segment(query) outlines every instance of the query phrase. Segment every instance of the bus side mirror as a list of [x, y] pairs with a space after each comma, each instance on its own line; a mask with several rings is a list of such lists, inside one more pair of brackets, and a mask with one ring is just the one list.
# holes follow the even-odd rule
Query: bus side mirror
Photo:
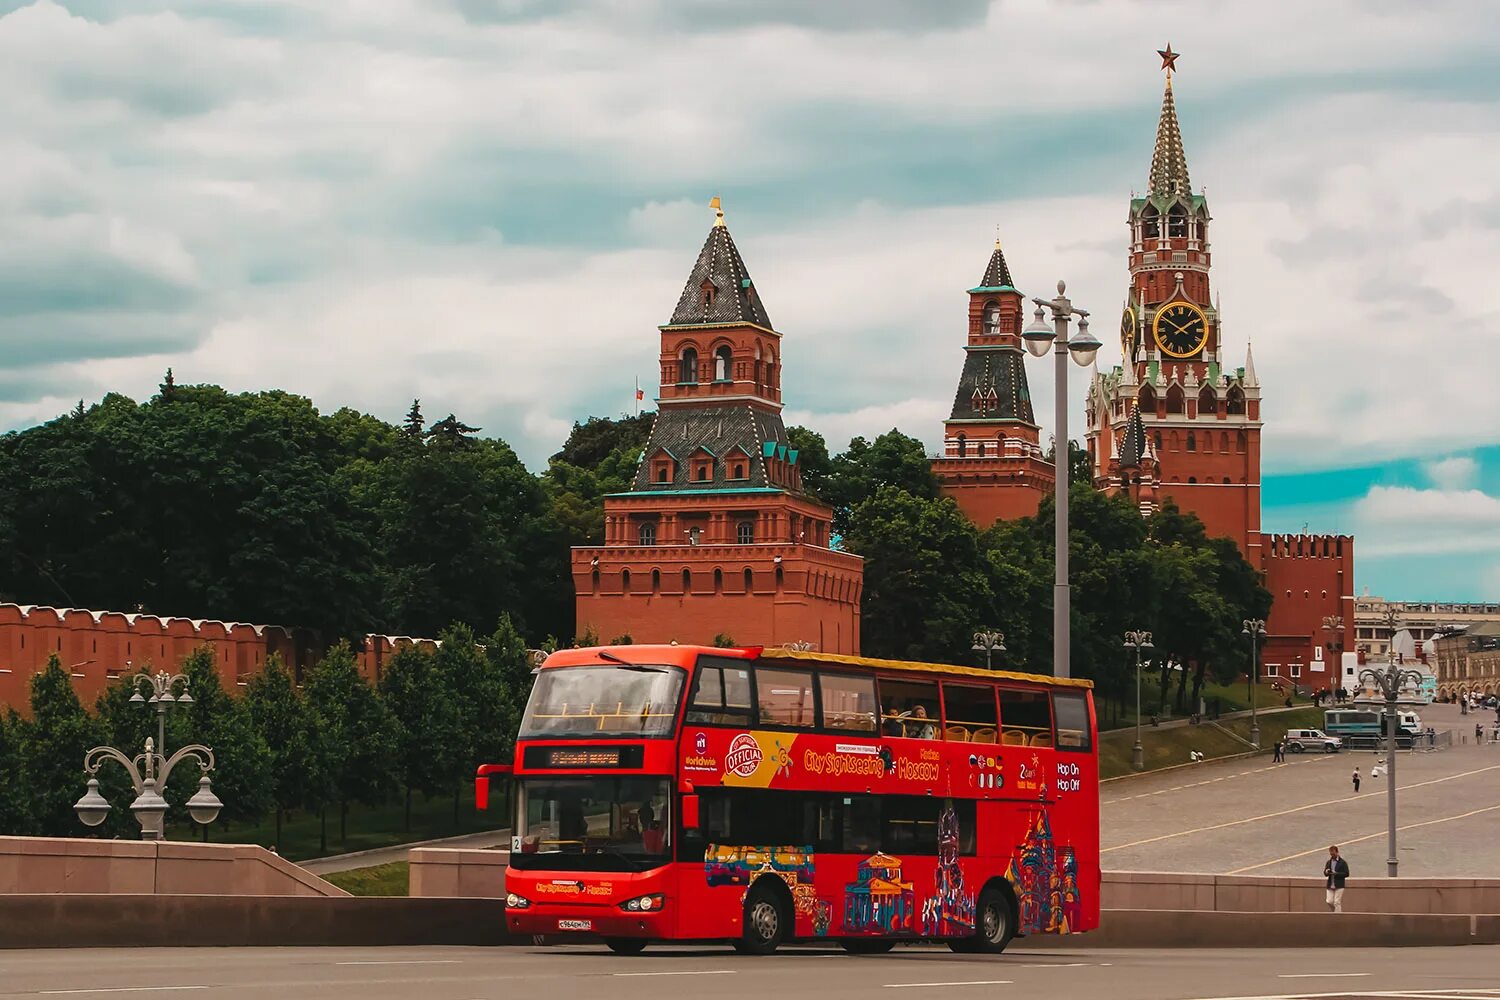
[[483, 764], [477, 768], [475, 784], [475, 805], [476, 811], [487, 811], [489, 803], [490, 776], [496, 774], [511, 774], [514, 766], [507, 764]]
[[681, 805], [682, 826], [684, 830], [697, 830], [700, 826], [699, 803], [699, 797], [695, 794], [682, 795]]

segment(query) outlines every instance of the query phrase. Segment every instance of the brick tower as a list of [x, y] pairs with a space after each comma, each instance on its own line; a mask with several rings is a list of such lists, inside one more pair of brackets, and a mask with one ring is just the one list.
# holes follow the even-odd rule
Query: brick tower
[[798, 453], [789, 442], [781, 416], [781, 335], [774, 328], [714, 199], [716, 217], [669, 323], [660, 327], [661, 371], [657, 416], [631, 491], [605, 498], [605, 544], [572, 550], [578, 632], [594, 629], [605, 642], [627, 633], [637, 642], [709, 643], [721, 633], [744, 645], [778, 645], [801, 640], [830, 653], [858, 653], [863, 560], [830, 548], [831, 510], [802, 493]]
[[945, 495], [953, 497], [968, 517], [983, 529], [1000, 520], [1035, 515], [1041, 498], [1053, 491], [1054, 467], [1043, 459], [1029, 393], [1020, 337], [1024, 298], [1015, 287], [998, 239], [979, 285], [968, 290], [968, 326], [965, 359], [950, 418], [944, 422], [944, 454], [931, 465]]
[[1222, 313], [1210, 290], [1209, 210], [1204, 196], [1191, 190], [1172, 84], [1174, 52], [1161, 53], [1167, 76], [1146, 193], [1130, 202], [1129, 283], [1121, 321], [1122, 365], [1094, 377], [1087, 399], [1088, 448], [1095, 485], [1110, 492], [1125, 492], [1148, 515], [1168, 497], [1200, 518], [1210, 535], [1233, 538], [1274, 597], [1261, 659], [1269, 673], [1320, 689], [1336, 681], [1336, 670], [1326, 670], [1324, 652], [1332, 636], [1324, 627], [1325, 617], [1342, 617], [1342, 648], [1354, 648], [1352, 536], [1261, 536], [1261, 386], [1248, 343], [1243, 366], [1228, 371], [1223, 365]]

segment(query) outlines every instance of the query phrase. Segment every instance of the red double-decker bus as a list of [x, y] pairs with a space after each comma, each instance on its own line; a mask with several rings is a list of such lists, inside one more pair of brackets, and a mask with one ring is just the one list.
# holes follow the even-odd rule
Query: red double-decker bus
[[489, 775], [514, 770], [516, 798], [506, 913], [508, 930], [523, 935], [596, 935], [618, 953], [639, 953], [651, 940], [729, 940], [744, 952], [768, 953], [791, 939], [834, 939], [850, 952], [882, 952], [899, 940], [942, 939], [955, 951], [999, 953], [1015, 935], [1084, 932], [1098, 925], [1100, 875], [1096, 730], [1090, 682], [968, 668], [770, 649], [643, 645], [558, 651], [539, 668], [517, 740], [515, 763], [480, 768], [478, 804], [487, 806]]

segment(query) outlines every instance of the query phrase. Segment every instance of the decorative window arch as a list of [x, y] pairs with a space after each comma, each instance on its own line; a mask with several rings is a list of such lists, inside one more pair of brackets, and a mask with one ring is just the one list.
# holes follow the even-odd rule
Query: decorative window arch
[[1179, 384], [1173, 384], [1168, 389], [1166, 396], [1166, 413], [1171, 414], [1180, 414], [1184, 412], [1185, 406], [1185, 394]]
[[1155, 412], [1157, 405], [1157, 396], [1155, 390], [1150, 384], [1141, 387], [1138, 398], [1138, 407], [1149, 412]]
[[692, 574], [690, 568], [684, 568], [682, 572], [682, 582], [683, 592], [687, 593], [691, 591], [692, 581]]
[[1189, 476], [1188, 483], [1192, 484], [1196, 484], [1197, 482], [1196, 476]]
[[1229, 453], [1229, 445], [1227, 432], [1221, 432], [1219, 440], [1219, 451], [1223, 453]]
[[1187, 211], [1180, 203], [1172, 205], [1168, 215], [1168, 236], [1176, 238], [1187, 238]]
[[1191, 431], [1187, 432], [1185, 441], [1186, 447], [1186, 451], [1191, 452], [1196, 452], [1196, 436], [1194, 432]]
[[986, 303], [983, 309], [982, 320], [982, 331], [985, 336], [998, 336], [1000, 324], [1000, 308], [998, 302], [991, 300]]
[[1245, 397], [1243, 392], [1239, 386], [1234, 386], [1229, 390], [1226, 408], [1226, 413], [1232, 415], [1244, 414], [1246, 412]]
[[978, 441], [978, 457], [982, 458], [986, 457], [986, 442], [982, 441]]
[[657, 593], [659, 591], [661, 582], [661, 573], [659, 569], [653, 569], [651, 577], [651, 588], [653, 593]]
[[750, 567], [746, 567], [743, 571], [744, 591], [747, 595], [753, 594], [754, 580], [753, 572]]
[[653, 546], [657, 544], [657, 526], [655, 522], [648, 521], [640, 524], [638, 528], [638, 541], [641, 546]]
[[1246, 453], [1248, 445], [1248, 439], [1244, 430], [1237, 433], [1237, 452], [1242, 454]]
[[1156, 431], [1154, 434], [1154, 441], [1156, 449], [1159, 452], [1163, 450], [1163, 439], [1160, 431]]
[[957, 441], [958, 457], [962, 458], [967, 457], [967, 439], [965, 434], [960, 432], [957, 437]]
[[714, 592], [718, 593], [722, 592], [723, 586], [723, 574], [722, 569], [715, 567], [713, 574], [713, 580]]
[[714, 381], [722, 382], [731, 380], [732, 349], [727, 345], [721, 345], [714, 351]]
[[696, 349], [688, 347], [681, 352], [679, 364], [678, 384], [696, 384], [698, 380], [698, 355]]
[[743, 520], [738, 523], [737, 528], [737, 540], [739, 544], [753, 544], [755, 540], [755, 526], [753, 521], [747, 520]]
[[631, 593], [631, 575], [628, 568], [621, 571], [621, 587], [622, 593], [627, 595]]
[[1198, 407], [1200, 415], [1212, 415], [1217, 413], [1218, 403], [1217, 394], [1212, 386], [1204, 386], [1199, 395]]
[[1148, 205], [1143, 213], [1143, 225], [1145, 238], [1150, 239], [1158, 238], [1160, 234], [1159, 213], [1154, 205]]

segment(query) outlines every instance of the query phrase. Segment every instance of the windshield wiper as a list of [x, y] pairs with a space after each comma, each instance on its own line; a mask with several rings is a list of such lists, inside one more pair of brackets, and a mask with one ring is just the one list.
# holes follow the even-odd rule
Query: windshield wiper
[[598, 654], [600, 658], [617, 664], [624, 669], [640, 672], [667, 673], [668, 669], [663, 667], [631, 663], [605, 650], [600, 650]]

